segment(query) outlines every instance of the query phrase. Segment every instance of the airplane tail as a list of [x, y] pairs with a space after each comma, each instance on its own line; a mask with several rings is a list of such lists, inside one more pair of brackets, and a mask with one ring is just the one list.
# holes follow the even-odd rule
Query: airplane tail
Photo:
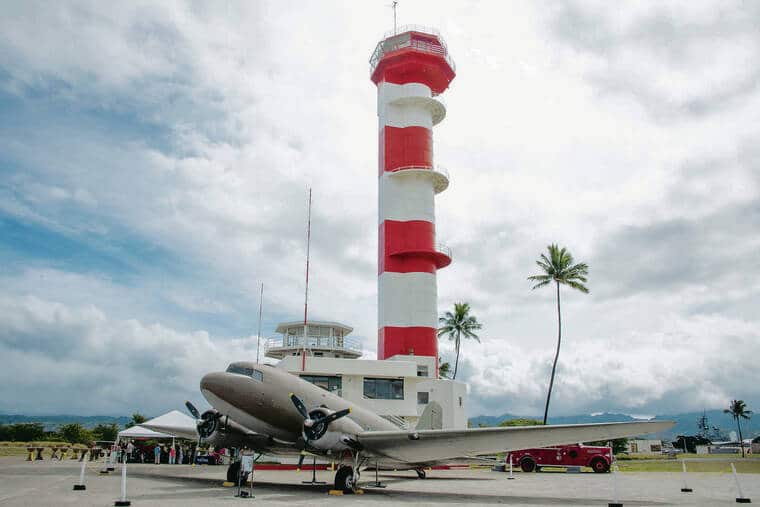
[[419, 419], [415, 429], [419, 430], [442, 429], [442, 415], [443, 411], [441, 405], [433, 401], [428, 404]]

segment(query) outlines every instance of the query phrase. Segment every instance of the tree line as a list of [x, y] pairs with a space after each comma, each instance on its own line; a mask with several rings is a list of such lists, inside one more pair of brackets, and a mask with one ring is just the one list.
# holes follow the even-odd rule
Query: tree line
[[0, 424], [0, 441], [19, 442], [47, 441], [52, 442], [58, 441], [74, 444], [87, 444], [97, 441], [115, 441], [119, 430], [118, 424], [99, 424], [89, 429], [78, 423], [62, 424], [56, 429], [51, 431], [45, 430], [43, 423], [15, 423], [13, 424]]

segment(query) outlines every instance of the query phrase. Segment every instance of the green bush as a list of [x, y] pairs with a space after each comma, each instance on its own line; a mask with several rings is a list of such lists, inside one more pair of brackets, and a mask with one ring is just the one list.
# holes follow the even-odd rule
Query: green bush
[[58, 430], [59, 435], [67, 442], [72, 443], [81, 443], [85, 444], [91, 442], [93, 440], [93, 434], [82, 426], [81, 424], [75, 423], [65, 424], [60, 426]]

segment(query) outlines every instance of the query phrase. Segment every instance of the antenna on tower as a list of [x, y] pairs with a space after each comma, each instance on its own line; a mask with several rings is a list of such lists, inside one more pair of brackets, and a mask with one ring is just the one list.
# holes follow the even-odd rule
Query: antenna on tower
[[304, 337], [302, 353], [302, 371], [305, 371], [306, 359], [306, 351], [308, 334], [307, 333], [308, 298], [309, 280], [310, 243], [311, 206], [312, 198], [312, 190], [310, 186], [309, 191], [308, 203], [307, 222], [307, 241], [306, 270], [305, 293], [304, 316]]
[[264, 285], [262, 281], [260, 291], [260, 303], [258, 319], [258, 324], [257, 347], [257, 356], [256, 361], [258, 365], [259, 362], [260, 341], [261, 335], [262, 311], [263, 303], [263, 291]]
[[397, 35], [397, 6], [399, 2], [396, 0], [394, 0], [391, 5], [393, 10], [393, 22], [394, 36]]

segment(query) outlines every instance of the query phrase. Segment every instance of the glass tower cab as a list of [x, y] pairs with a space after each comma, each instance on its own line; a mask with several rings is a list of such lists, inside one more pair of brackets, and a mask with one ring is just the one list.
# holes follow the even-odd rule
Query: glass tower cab
[[[354, 329], [346, 325], [337, 322], [307, 321], [306, 327], [302, 321], [280, 323], [275, 330], [280, 335], [268, 339], [266, 343], [266, 356], [275, 359], [282, 359], [287, 356], [300, 355], [301, 351], [306, 348], [308, 356], [353, 359], [358, 358], [362, 356], [361, 340], [348, 336]], [[305, 326], [307, 331], [304, 341], [304, 332]]]

